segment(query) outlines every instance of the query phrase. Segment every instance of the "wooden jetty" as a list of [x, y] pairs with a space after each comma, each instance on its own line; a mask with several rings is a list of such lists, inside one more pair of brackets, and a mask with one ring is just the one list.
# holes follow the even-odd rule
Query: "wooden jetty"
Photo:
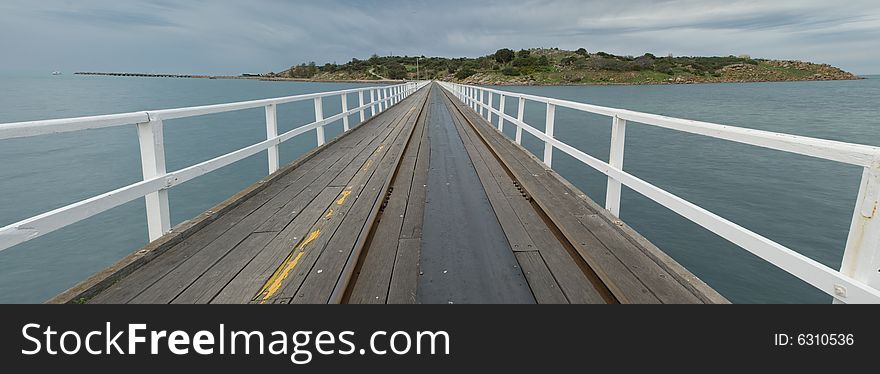
[[54, 303], [82, 302], [95, 303], [603, 303], [726, 303], [725, 299], [621, 221], [602, 208], [519, 145], [507, 139], [488, 122], [437, 84], [429, 84], [362, 124], [319, 147], [196, 218], [185, 222], [131, 255], [50, 301]]

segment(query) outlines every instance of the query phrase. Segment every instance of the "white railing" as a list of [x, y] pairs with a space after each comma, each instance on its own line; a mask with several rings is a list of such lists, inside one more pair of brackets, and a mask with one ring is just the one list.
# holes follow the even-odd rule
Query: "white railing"
[[[136, 125], [139, 141], [143, 175], [143, 180], [0, 228], [0, 250], [6, 249], [138, 198], [145, 197], [149, 238], [152, 242], [171, 230], [168, 191], [174, 186], [264, 151], [268, 152], [268, 173], [273, 173], [279, 169], [278, 145], [283, 142], [314, 129], [316, 133], [318, 147], [325, 143], [324, 126], [342, 119], [344, 132], [350, 129], [349, 116], [357, 113], [361, 123], [365, 121], [365, 109], [370, 108], [371, 117], [397, 103], [430, 82], [421, 81], [394, 85], [369, 87], [222, 104], [96, 116], [0, 124], [0, 140], [126, 125]], [[163, 129], [163, 120], [234, 111], [265, 107], [266, 125], [266, 140], [197, 164], [171, 172], [166, 172]], [[278, 135], [276, 105], [307, 100], [314, 100], [315, 121]], [[342, 108], [339, 114], [324, 118], [322, 98], [340, 95]], [[348, 94], [357, 94], [359, 106], [349, 109]], [[365, 102], [365, 92], [370, 94], [370, 102]]]
[[[543, 161], [549, 169], [552, 164], [553, 149], [557, 149], [608, 176], [605, 208], [619, 217], [621, 185], [624, 185], [765, 260], [832, 296], [836, 302], [857, 303], [880, 303], [880, 201], [880, 147], [832, 141], [669, 117], [481, 87], [441, 82], [443, 87], [493, 125], [493, 114], [497, 119], [497, 129], [502, 132], [505, 121], [516, 126], [515, 143], [521, 144], [523, 129], [544, 142]], [[734, 223], [623, 171], [625, 132], [628, 121], [684, 132], [702, 135], [772, 149], [856, 165], [864, 169], [840, 271], [832, 269], [795, 251]], [[554, 138], [555, 107], [562, 107], [611, 117], [612, 132], [609, 162], [602, 161]], [[546, 104], [545, 130], [541, 131], [525, 123], [523, 118], [526, 99]], [[505, 98], [518, 98], [517, 117], [504, 113]], [[493, 94], [500, 97], [497, 110], [493, 105]]]

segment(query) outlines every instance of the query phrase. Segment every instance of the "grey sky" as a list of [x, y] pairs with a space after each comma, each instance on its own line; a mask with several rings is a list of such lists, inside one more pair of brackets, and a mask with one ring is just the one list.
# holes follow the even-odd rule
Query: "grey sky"
[[0, 70], [77, 70], [212, 73], [231, 73], [276, 71], [298, 62], [344, 62], [353, 57], [365, 58], [372, 54], [475, 56], [488, 54], [499, 48], [555, 47], [636, 55], [649, 52], [659, 55], [710, 55], [749, 54], [755, 57], [798, 59], [829, 63], [860, 74], [880, 72], [880, 1], [788, 1], [688, 0], [648, 1], [534, 1], [523, 0], [489, 1], [341, 1], [329, 0], [302, 2], [282, 1], [182, 1], [162, 0], [120, 1], [55, 1], [7, 0], [0, 2]]

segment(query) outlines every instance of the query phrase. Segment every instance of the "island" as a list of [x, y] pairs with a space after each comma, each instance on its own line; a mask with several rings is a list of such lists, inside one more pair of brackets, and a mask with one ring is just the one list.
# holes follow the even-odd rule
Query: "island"
[[600, 85], [623, 84], [670, 84], [850, 80], [863, 78], [830, 65], [802, 61], [753, 58], [749, 55], [700, 57], [684, 56], [658, 56], [648, 53], [638, 56], [620, 56], [604, 52], [590, 52], [583, 48], [571, 51], [557, 48], [538, 48], [515, 50], [503, 48], [491, 54], [474, 58], [463, 57], [387, 56], [374, 55], [367, 59], [353, 58], [344, 64], [328, 63], [320, 65], [313, 62], [297, 64], [278, 72], [248, 73], [235, 76], [123, 73], [76, 73], [78, 74], [167, 77], [279, 80], [333, 82], [384, 82], [420, 79], [434, 79], [460, 83], [486, 85]]

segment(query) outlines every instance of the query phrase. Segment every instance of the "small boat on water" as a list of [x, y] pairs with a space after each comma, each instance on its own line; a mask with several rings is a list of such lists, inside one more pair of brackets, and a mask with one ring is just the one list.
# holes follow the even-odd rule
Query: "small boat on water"
[[58, 75], [62, 75], [62, 73], [58, 71], [54, 71], [50, 74], [54, 76]]

